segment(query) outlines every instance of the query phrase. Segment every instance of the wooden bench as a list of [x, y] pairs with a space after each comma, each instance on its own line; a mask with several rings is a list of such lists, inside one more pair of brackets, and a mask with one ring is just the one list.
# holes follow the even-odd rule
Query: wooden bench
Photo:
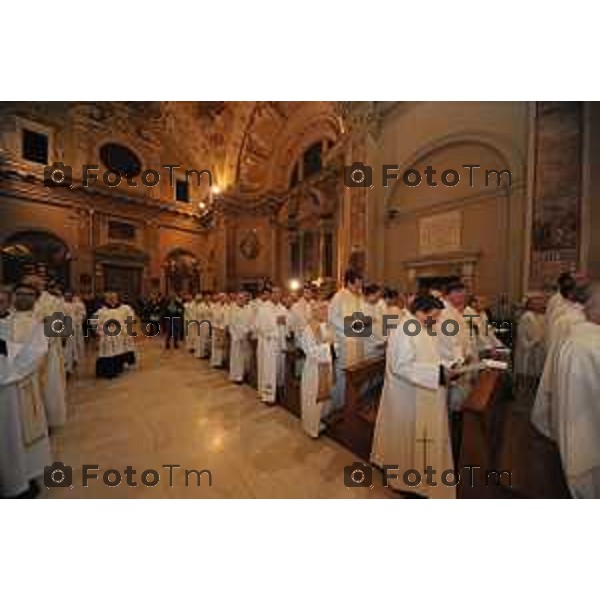
[[[385, 356], [375, 358], [365, 359], [345, 369], [346, 380], [345, 403], [342, 409], [332, 413], [325, 420], [328, 426], [326, 432], [328, 436], [349, 449], [361, 459], [368, 461], [370, 454], [375, 424], [385, 369]], [[365, 388], [374, 383], [368, 390], [365, 395]]]
[[278, 396], [278, 403], [287, 410], [299, 418], [301, 418], [301, 384], [302, 364], [304, 360], [304, 352], [291, 343], [290, 343], [284, 352], [285, 354], [285, 383]]
[[[499, 469], [498, 464], [502, 446], [504, 425], [507, 402], [512, 396], [510, 374], [499, 370], [486, 370], [480, 372], [478, 378], [462, 408], [462, 433], [459, 466], [474, 465], [480, 468], [473, 470], [473, 486], [471, 489], [468, 471], [461, 470], [462, 483], [459, 487], [459, 496], [464, 497], [482, 497], [490, 494], [497, 497], [493, 480], [486, 482], [486, 471]], [[504, 485], [508, 480], [504, 475], [501, 481]], [[469, 486], [465, 485], [465, 476]]]

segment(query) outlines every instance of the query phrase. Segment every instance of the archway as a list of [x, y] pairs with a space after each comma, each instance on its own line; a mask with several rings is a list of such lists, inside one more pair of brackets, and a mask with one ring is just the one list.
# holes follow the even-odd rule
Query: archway
[[70, 286], [70, 267], [71, 255], [68, 247], [60, 238], [49, 232], [33, 230], [16, 233], [5, 239], [1, 251], [3, 280], [8, 283], [16, 283], [26, 275], [35, 273], [46, 277], [55, 279], [65, 288]]
[[201, 278], [201, 274], [198, 260], [195, 255], [188, 251], [181, 249], [177, 249], [170, 252], [167, 256], [163, 267], [165, 275], [166, 294], [175, 293], [179, 294], [184, 293], [197, 294], [200, 290]]

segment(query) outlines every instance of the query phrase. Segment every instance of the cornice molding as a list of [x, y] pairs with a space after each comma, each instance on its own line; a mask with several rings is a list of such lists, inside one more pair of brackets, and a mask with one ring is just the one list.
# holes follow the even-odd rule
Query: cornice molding
[[39, 174], [12, 169], [9, 165], [0, 165], [0, 182], [5, 183], [0, 189], [0, 195], [16, 197], [22, 200], [76, 208], [82, 208], [82, 203], [85, 208], [103, 211], [108, 211], [106, 204], [113, 202], [121, 203], [125, 206], [132, 206], [141, 208], [155, 214], [166, 214], [178, 217], [205, 227], [207, 222], [207, 213], [199, 214], [188, 211], [158, 200], [150, 198], [105, 191], [98, 188], [86, 188], [75, 183], [70, 187], [63, 187], [47, 188], [44, 184], [43, 179]]

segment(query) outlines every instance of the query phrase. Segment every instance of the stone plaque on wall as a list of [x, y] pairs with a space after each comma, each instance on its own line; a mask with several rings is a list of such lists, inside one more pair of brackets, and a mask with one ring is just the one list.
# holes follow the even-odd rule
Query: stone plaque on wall
[[422, 256], [445, 254], [461, 250], [461, 229], [462, 219], [460, 211], [452, 211], [421, 218], [419, 221], [419, 254]]

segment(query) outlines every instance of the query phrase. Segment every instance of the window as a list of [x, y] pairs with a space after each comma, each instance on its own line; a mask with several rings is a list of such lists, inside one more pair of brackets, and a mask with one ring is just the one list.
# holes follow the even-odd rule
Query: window
[[189, 202], [189, 186], [187, 180], [176, 180], [175, 185], [175, 197], [177, 201], [182, 202]]
[[299, 160], [296, 163], [290, 177], [289, 187], [293, 188], [306, 179], [320, 172], [323, 166], [323, 148], [329, 149], [332, 143], [328, 140], [321, 140], [316, 142], [306, 149]]
[[319, 172], [322, 167], [322, 157], [323, 143], [319, 141], [308, 148], [303, 155], [303, 177], [306, 178]]
[[140, 174], [142, 169], [141, 162], [135, 153], [128, 148], [119, 144], [107, 143], [100, 148], [100, 158], [103, 164], [110, 170], [117, 172], [122, 176], [131, 178], [136, 177]]
[[108, 221], [108, 238], [116, 240], [124, 240], [128, 241], [135, 240], [136, 232], [135, 227], [128, 223], [117, 221]]
[[41, 164], [48, 164], [48, 136], [45, 134], [29, 130], [30, 129], [22, 129], [22, 155], [24, 159]]

